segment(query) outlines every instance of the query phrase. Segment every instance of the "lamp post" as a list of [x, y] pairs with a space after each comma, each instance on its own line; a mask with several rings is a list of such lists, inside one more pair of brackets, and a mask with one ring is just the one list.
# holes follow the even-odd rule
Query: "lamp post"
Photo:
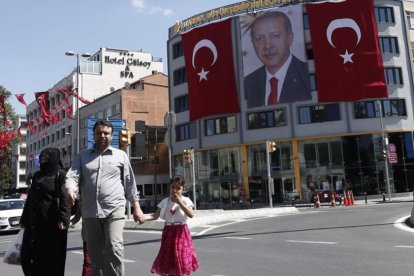
[[76, 140], [77, 138], [76, 145], [76, 154], [78, 154], [80, 150], [80, 122], [79, 101], [80, 92], [79, 85], [79, 76], [81, 72], [79, 63], [80, 57], [88, 58], [92, 55], [88, 53], [75, 53], [71, 51], [68, 51], [64, 53], [67, 56], [76, 56], [76, 91], [77, 95], [76, 100], [76, 112], [77, 116], [76, 129]]
[[270, 144], [271, 142], [267, 140], [265, 145], [266, 149], [266, 157], [267, 173], [268, 191], [269, 204], [270, 208], [273, 208], [272, 191], [273, 182], [273, 178], [271, 177], [270, 158]]
[[[72, 164], [72, 148], [69, 152], [69, 157], [70, 161], [69, 166], [70, 168]], [[67, 132], [64, 134], [70, 136], [70, 140], [72, 141], [73, 140], [72, 133]]]
[[385, 167], [385, 171], [386, 183], [388, 191], [388, 195], [389, 201], [391, 201], [391, 197], [390, 182], [389, 178], [388, 161], [388, 148], [387, 150], [388, 144], [388, 138], [385, 138], [384, 128], [383, 123], [383, 117], [382, 106], [380, 100], [377, 100], [378, 106], [379, 104], [380, 118], [381, 127], [382, 139], [382, 147], [387, 153], [387, 154], [384, 161]]

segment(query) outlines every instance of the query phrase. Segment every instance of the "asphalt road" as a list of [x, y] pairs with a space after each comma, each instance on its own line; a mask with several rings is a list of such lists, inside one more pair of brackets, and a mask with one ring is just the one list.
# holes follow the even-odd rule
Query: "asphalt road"
[[[414, 233], [397, 227], [402, 225], [397, 220], [410, 215], [413, 204], [409, 202], [366, 205], [358, 205], [354, 207], [321, 208], [300, 209], [299, 213], [279, 216], [267, 216], [250, 219], [230, 220], [203, 227], [197, 227], [192, 229], [195, 246], [202, 266], [194, 275], [204, 276], [267, 275], [377, 275], [413, 275]], [[160, 244], [160, 231], [125, 231], [125, 254], [127, 275], [151, 275], [149, 271]], [[82, 252], [79, 230], [70, 230], [66, 271], [67, 276], [81, 276]], [[0, 272], [1, 276], [16, 275], [23, 275], [19, 266], [13, 266], [0, 262]], [[4, 253], [15, 234], [0, 235], [0, 256]]]

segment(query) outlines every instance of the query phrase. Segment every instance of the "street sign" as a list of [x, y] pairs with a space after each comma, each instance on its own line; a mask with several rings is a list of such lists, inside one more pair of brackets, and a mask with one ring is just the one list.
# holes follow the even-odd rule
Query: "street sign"
[[389, 144], [388, 145], [388, 149], [389, 153], [396, 153], [396, 148], [395, 144], [391, 143]]

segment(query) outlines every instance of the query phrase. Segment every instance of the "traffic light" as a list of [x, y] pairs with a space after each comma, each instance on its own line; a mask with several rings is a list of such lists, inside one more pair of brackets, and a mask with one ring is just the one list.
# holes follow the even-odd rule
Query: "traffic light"
[[127, 151], [128, 146], [131, 142], [131, 135], [130, 131], [126, 130], [120, 130], [119, 135], [119, 149], [124, 150], [126, 153]]
[[382, 155], [384, 159], [387, 159], [387, 150], [383, 149], [385, 150], [382, 150]]
[[269, 152], [273, 152], [276, 151], [277, 147], [276, 142], [270, 141], [268, 141], [268, 144]]
[[192, 162], [191, 154], [191, 150], [189, 149], [185, 149], [184, 152], [183, 156], [184, 160], [184, 163], [187, 164], [191, 164]]

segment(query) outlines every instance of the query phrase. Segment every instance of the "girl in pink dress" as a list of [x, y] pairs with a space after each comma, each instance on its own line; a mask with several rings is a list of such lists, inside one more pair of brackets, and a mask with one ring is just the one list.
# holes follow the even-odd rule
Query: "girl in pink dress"
[[188, 217], [192, 218], [194, 204], [189, 198], [182, 195], [186, 188], [184, 179], [180, 176], [174, 176], [170, 181], [170, 196], [164, 199], [157, 205], [157, 209], [155, 213], [151, 215], [145, 215], [145, 219], [149, 221], [158, 219], [160, 217], [165, 220], [165, 225], [162, 234], [161, 246], [158, 254], [152, 266], [151, 273], [155, 273], [159, 275], [188, 275], [197, 270], [200, 265], [193, 245], [192, 237], [186, 222]]

